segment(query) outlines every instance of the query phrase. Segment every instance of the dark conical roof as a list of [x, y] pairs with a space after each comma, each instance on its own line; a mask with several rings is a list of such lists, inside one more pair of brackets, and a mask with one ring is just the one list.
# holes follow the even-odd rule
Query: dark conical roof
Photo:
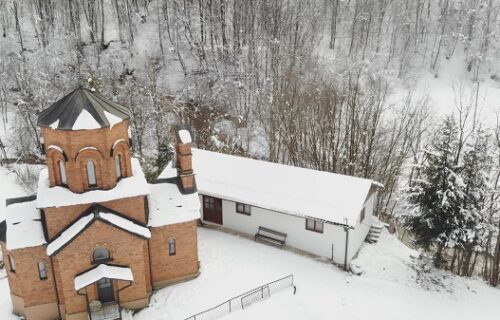
[[43, 111], [38, 116], [38, 126], [43, 127], [50, 127], [54, 129], [71, 130], [86, 130], [110, 127], [117, 123], [129, 118], [129, 113], [126, 108], [108, 99], [104, 98], [101, 94], [79, 87], [59, 100]]

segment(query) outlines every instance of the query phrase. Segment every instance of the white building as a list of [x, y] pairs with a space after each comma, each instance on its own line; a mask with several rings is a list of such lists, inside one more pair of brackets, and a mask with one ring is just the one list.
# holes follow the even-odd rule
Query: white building
[[[202, 222], [218, 225], [253, 236], [259, 233], [259, 226], [286, 234], [285, 245], [331, 259], [337, 264], [346, 266], [356, 255], [367, 236], [374, 221], [373, 211], [378, 189], [382, 185], [371, 180], [268, 162], [197, 149], [193, 149], [193, 168], [196, 173], [196, 181], [202, 207]], [[169, 165], [162, 173], [160, 178], [166, 179], [177, 174]], [[277, 239], [281, 237], [271, 233], [260, 233]]]

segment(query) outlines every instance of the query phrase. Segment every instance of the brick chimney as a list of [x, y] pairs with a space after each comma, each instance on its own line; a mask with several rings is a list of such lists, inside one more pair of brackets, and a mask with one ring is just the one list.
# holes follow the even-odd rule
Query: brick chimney
[[184, 193], [189, 193], [195, 191], [195, 182], [193, 170], [192, 165], [192, 150], [193, 136], [190, 127], [185, 125], [178, 125], [172, 127], [172, 134], [174, 138], [175, 146], [175, 155], [176, 153], [175, 165], [177, 169], [177, 173], [180, 179], [181, 185]]

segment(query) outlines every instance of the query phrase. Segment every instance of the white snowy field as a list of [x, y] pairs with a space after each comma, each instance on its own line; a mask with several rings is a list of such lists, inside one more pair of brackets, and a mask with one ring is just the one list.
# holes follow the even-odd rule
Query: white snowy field
[[330, 264], [236, 236], [213, 230], [199, 228], [199, 248], [201, 264], [201, 274], [197, 279], [161, 290], [153, 296], [151, 306], [135, 315], [133, 319], [183, 319], [193, 314], [218, 304], [234, 296], [289, 274], [293, 274], [297, 288], [296, 296], [288, 289], [248, 308], [229, 315], [224, 319], [265, 319], [270, 317], [278, 319], [465, 319], [489, 319], [498, 314], [495, 306], [500, 299], [500, 290], [492, 288], [478, 280], [463, 279], [442, 271], [432, 270], [419, 278], [414, 268], [416, 252], [406, 247], [390, 234], [384, 232], [379, 243], [364, 246], [356, 263], [366, 272], [359, 276], [349, 274]]

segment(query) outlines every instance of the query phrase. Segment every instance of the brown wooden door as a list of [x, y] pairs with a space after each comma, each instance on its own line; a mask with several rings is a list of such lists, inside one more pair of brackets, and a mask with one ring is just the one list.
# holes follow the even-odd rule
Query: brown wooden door
[[221, 225], [223, 224], [222, 209], [222, 199], [212, 197], [208, 196], [203, 196], [203, 220], [210, 222], [216, 223]]

